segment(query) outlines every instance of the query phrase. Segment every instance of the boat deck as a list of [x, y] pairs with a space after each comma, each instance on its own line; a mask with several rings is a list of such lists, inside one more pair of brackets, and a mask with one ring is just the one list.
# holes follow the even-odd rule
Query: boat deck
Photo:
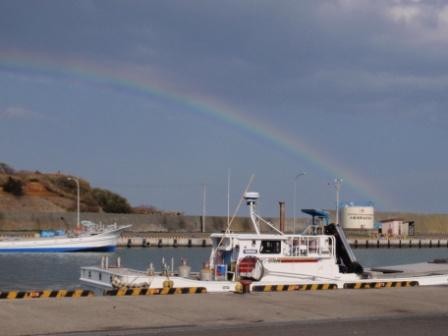
[[[150, 275], [148, 272], [128, 268], [124, 267], [109, 266], [108, 268], [99, 268], [95, 266], [89, 267], [83, 267], [83, 269], [87, 270], [92, 270], [97, 271], [101, 270], [115, 275], [131, 277], [149, 277]], [[199, 280], [199, 272], [190, 272], [190, 276], [184, 279]], [[168, 276], [179, 276], [179, 272], [168, 272]], [[151, 275], [157, 276], [163, 276], [162, 272], [155, 272]]]

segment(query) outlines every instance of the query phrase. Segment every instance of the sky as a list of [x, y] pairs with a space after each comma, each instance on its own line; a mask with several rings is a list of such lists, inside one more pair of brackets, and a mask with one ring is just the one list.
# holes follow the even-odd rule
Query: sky
[[227, 199], [233, 214], [245, 188], [260, 192], [259, 213], [271, 216], [278, 215], [278, 201], [285, 201], [288, 216], [302, 208], [335, 209], [336, 202], [335, 178], [341, 178], [340, 200], [357, 204], [373, 204], [378, 211], [448, 212], [448, 2], [407, 0], [218, 1], [190, 0], [117, 1], [1, 0], [0, 5], [0, 160], [18, 169], [71, 174], [88, 180], [95, 187], [105, 188], [125, 196], [133, 206], [147, 205], [188, 214], [227, 215]]

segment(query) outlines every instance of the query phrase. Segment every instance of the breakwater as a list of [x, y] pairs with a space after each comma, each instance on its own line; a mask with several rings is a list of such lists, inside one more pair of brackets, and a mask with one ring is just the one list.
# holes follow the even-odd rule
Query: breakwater
[[[220, 232], [227, 229], [227, 218], [222, 216], [207, 216], [203, 224], [201, 216], [191, 216], [172, 214], [156, 214], [150, 215], [132, 214], [89, 213], [83, 212], [80, 220], [89, 220], [97, 223], [125, 225], [132, 224], [130, 232], [135, 235], [160, 232], [171, 233], [183, 233]], [[77, 216], [75, 212], [41, 212], [21, 211], [19, 212], [0, 212], [0, 230], [4, 232], [14, 232], [29, 233], [52, 229], [64, 229], [69, 230], [75, 228]], [[401, 218], [407, 221], [415, 221], [415, 234], [419, 236], [426, 236], [443, 237], [448, 235], [448, 214], [378, 213], [374, 214], [376, 221], [389, 218]], [[285, 218], [285, 232], [292, 233], [294, 227], [299, 233], [309, 224], [309, 218], [296, 218], [296, 226], [292, 218]], [[236, 217], [232, 225], [232, 231], [241, 232], [251, 230], [251, 225], [249, 217]], [[280, 219], [267, 217], [265, 219], [271, 222], [278, 228]], [[331, 218], [334, 218], [334, 211], [330, 211]]]
[[118, 246], [123, 247], [207, 247], [211, 246], [211, 239], [205, 236], [201, 237], [193, 237], [178, 235], [167, 237], [146, 237], [126, 236], [120, 237], [118, 242]]
[[[119, 238], [118, 245], [121, 247], [210, 247], [212, 243], [210, 238], [206, 235], [183, 235], [179, 234], [173, 235], [160, 235], [143, 237], [139, 236], [133, 236], [125, 235]], [[400, 239], [357, 239], [349, 238], [350, 245], [354, 248], [439, 248], [448, 248], [448, 239], [441, 239], [437, 238], [429, 239], [412, 238]]]

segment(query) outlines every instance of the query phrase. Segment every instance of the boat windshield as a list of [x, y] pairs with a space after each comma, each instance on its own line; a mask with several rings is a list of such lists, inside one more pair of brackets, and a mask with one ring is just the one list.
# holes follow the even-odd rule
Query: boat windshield
[[296, 237], [289, 241], [290, 251], [291, 256], [325, 255], [334, 255], [334, 246], [335, 248], [334, 239], [332, 236], [303, 236], [299, 237]]

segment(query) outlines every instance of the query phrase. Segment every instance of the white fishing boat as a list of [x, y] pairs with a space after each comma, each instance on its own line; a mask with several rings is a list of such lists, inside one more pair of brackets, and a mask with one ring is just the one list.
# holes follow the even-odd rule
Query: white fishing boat
[[[336, 288], [371, 288], [428, 285], [448, 285], [448, 264], [427, 266], [424, 271], [415, 267], [378, 269], [372, 270], [363, 268], [357, 261], [340, 226], [333, 224], [311, 225], [309, 234], [285, 234], [257, 214], [255, 208], [259, 194], [255, 192], [245, 192], [244, 197], [250, 210], [250, 215], [254, 233], [215, 233], [211, 235], [213, 244], [209, 260], [200, 272], [192, 273], [187, 265], [181, 264], [177, 272], [164, 263], [161, 272], [155, 272], [151, 264], [147, 271], [140, 271], [122, 267], [119, 263], [113, 267], [105, 258], [100, 266], [82, 267], [80, 280], [85, 284], [103, 289], [142, 288], [153, 290], [171, 288], [171, 289], [202, 288], [207, 292], [235, 292], [243, 290], [256, 291], [281, 290], [299, 290], [305, 288], [325, 289]], [[262, 233], [260, 227], [262, 223], [270, 227], [275, 233]]]
[[71, 233], [57, 234], [50, 234], [47, 230], [44, 235], [36, 238], [9, 238], [0, 240], [0, 253], [16, 253], [23, 252], [30, 253], [53, 252], [76, 252], [99, 251], [114, 251], [117, 245], [118, 238], [123, 230], [130, 227], [132, 225], [120, 226], [115, 224], [105, 226], [95, 224], [89, 221], [81, 222], [83, 229]]

